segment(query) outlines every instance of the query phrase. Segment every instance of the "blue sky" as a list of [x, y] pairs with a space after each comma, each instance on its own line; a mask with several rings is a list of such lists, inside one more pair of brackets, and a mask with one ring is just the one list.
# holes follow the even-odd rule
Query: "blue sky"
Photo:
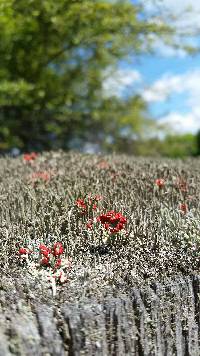
[[[134, 58], [131, 64], [121, 63], [119, 70], [109, 79], [105, 82], [105, 91], [112, 92], [120, 96], [123, 92], [131, 94], [138, 89], [149, 106], [150, 112], [155, 119], [171, 128], [173, 132], [182, 133], [190, 132], [195, 134], [200, 127], [200, 50], [199, 54], [191, 56], [182, 50], [176, 50], [164, 44], [159, 40], [155, 40], [155, 55], [142, 55], [136, 61]], [[161, 19], [167, 12], [177, 16], [173, 23], [177, 29], [177, 33], [183, 33], [185, 30], [190, 31], [190, 35], [185, 39], [185, 43], [200, 47], [200, 0], [157, 0], [161, 5]], [[147, 14], [151, 16], [155, 13], [154, 0], [136, 0], [144, 4]], [[176, 39], [178, 42], [178, 35]]]
[[[156, 55], [152, 56], [145, 56], [141, 57], [140, 61], [135, 68], [139, 71], [143, 80], [145, 86], [152, 88], [153, 85], [162, 81], [164, 82], [166, 77], [172, 78], [179, 77], [181, 82], [181, 78], [188, 80], [194, 73], [198, 73], [197, 77], [196, 77], [199, 82], [200, 78], [200, 54], [193, 56], [186, 55], [182, 57], [180, 56], [176, 56], [174, 52], [173, 56]], [[171, 96], [161, 101], [150, 101], [149, 99], [150, 110], [154, 117], [159, 118], [166, 114], [168, 112], [172, 113], [174, 112], [179, 113], [182, 115], [186, 115], [190, 113], [192, 109], [190, 104], [188, 102], [191, 95], [192, 97], [192, 82], [189, 89], [186, 84], [182, 90], [174, 90], [172, 89]], [[194, 132], [195, 129], [191, 121], [191, 132]], [[195, 88], [196, 86], [195, 76], [192, 80]], [[200, 127], [200, 113], [199, 115], [199, 129]], [[199, 97], [199, 110], [200, 108], [200, 95]], [[167, 86], [167, 79], [166, 84]]]

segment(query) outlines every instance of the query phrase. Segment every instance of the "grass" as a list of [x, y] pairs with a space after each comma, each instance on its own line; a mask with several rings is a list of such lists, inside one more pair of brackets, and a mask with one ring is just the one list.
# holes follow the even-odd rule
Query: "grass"
[[[24, 161], [22, 156], [14, 159], [7, 157], [0, 159], [0, 262], [2, 278], [10, 281], [19, 280], [22, 290], [36, 297], [51, 297], [51, 292], [40, 275], [34, 275], [26, 263], [20, 260], [18, 252], [20, 247], [37, 248], [41, 242], [51, 247], [55, 242], [61, 242], [65, 250], [65, 257], [73, 259], [67, 282], [58, 288], [57, 298], [61, 301], [88, 296], [101, 297], [110, 293], [126, 292], [134, 285], [150, 284], [154, 281], [165, 281], [171, 277], [199, 273], [200, 261], [200, 159], [170, 160], [148, 159], [114, 155], [110, 156], [85, 155], [60, 151], [43, 153], [31, 162]], [[127, 220], [126, 229], [108, 239], [102, 224], [96, 224], [91, 230], [86, 227], [87, 222], [100, 214], [114, 209], [124, 215]], [[76, 205], [76, 200], [80, 198], [87, 200], [89, 195], [100, 195], [104, 198], [98, 202], [98, 210], [88, 209], [86, 215], [82, 215], [80, 210]], [[164, 179], [164, 186], [160, 189], [155, 183], [156, 179]], [[188, 212], [181, 211], [181, 204], [186, 204]]]

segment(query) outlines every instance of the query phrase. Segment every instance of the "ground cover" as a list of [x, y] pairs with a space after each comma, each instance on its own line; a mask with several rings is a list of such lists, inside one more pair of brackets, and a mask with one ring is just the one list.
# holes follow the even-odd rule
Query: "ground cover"
[[[87, 306], [88, 299], [100, 305], [109, 299], [127, 297], [133, 302], [132, 294], [134, 288], [141, 291], [144, 301], [150, 289], [157, 294], [159, 288], [154, 286], [178, 284], [180, 280], [189, 288], [187, 283], [196, 285], [194, 295], [198, 295], [198, 283], [195, 282], [200, 270], [200, 163], [199, 159], [176, 160], [150, 159], [121, 156], [84, 155], [76, 153], [66, 153], [59, 151], [40, 154], [28, 154], [15, 158], [4, 157], [0, 159], [0, 252], [1, 280], [0, 297], [2, 312], [12, 310], [20, 315], [25, 313], [29, 307], [32, 313], [39, 313], [38, 304], [43, 305], [42, 309], [51, 308], [56, 312], [56, 321], [60, 321], [59, 312], [68, 303], [80, 303]], [[10, 336], [9, 352], [22, 355], [24, 351], [17, 351], [20, 343]], [[70, 342], [64, 335], [61, 327], [65, 346], [62, 352], [69, 352]], [[139, 355], [138, 347], [144, 351], [144, 344], [136, 347]], [[184, 306], [189, 302], [185, 296]], [[56, 326], [56, 334], [61, 330]], [[173, 287], [168, 291], [171, 296]], [[13, 321], [8, 328], [12, 329]], [[7, 329], [3, 335], [9, 334]], [[14, 328], [16, 334], [16, 324]]]

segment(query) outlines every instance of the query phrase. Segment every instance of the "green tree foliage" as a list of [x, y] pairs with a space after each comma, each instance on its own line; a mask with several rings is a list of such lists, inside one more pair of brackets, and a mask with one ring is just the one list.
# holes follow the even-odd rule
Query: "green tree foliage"
[[141, 155], [158, 156], [162, 156], [174, 158], [183, 158], [189, 156], [195, 156], [197, 152], [196, 136], [192, 134], [174, 135], [168, 135], [164, 138], [162, 140], [158, 138], [154, 138], [144, 141], [139, 141], [137, 145], [137, 153]]
[[197, 151], [197, 155], [200, 155], [200, 130], [197, 132], [196, 139]]
[[194, 156], [196, 153], [196, 140], [195, 135], [191, 134], [186, 134], [182, 135], [178, 135], [170, 136], [166, 137], [163, 147], [163, 153], [165, 156], [167, 155], [173, 158], [180, 157], [190, 156]]
[[[145, 104], [137, 97], [124, 101], [118, 98], [105, 98], [102, 87], [103, 79], [106, 69], [117, 64], [119, 60], [142, 52], [149, 49], [149, 34], [157, 34], [163, 36], [168, 36], [170, 32], [168, 27], [142, 15], [142, 8], [129, 1], [67, 0], [0, 0], [0, 149], [7, 149], [16, 146], [22, 149], [61, 147], [68, 147], [69, 139], [75, 136], [79, 136], [84, 139], [99, 135], [99, 140], [105, 143], [105, 134], [114, 136], [117, 143], [120, 129], [124, 124], [130, 132], [139, 132], [145, 118]], [[50, 140], [54, 135], [55, 141]]]

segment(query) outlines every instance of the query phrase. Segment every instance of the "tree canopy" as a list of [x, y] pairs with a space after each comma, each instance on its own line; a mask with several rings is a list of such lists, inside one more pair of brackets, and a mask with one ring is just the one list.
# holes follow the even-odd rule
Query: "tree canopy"
[[169, 38], [172, 29], [153, 18], [147, 18], [143, 14], [141, 5], [137, 5], [128, 0], [109, 1], [89, 0], [0, 0], [0, 150], [18, 147], [23, 150], [55, 148], [59, 147], [68, 148], [71, 138], [77, 137], [83, 140], [96, 138], [102, 143], [106, 143], [106, 137], [111, 136], [117, 144], [122, 127], [126, 127], [128, 136], [141, 133], [141, 128], [148, 119], [146, 104], [138, 95], [125, 99], [104, 95], [103, 84], [107, 68], [117, 66], [120, 60], [148, 51], [151, 46], [149, 34], [161, 36], [165, 39]]

